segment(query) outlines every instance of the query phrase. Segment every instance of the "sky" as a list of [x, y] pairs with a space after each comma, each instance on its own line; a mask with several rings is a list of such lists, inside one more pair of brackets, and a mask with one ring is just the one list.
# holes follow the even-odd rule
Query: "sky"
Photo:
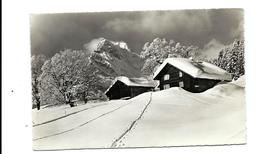
[[171, 39], [184, 45], [191, 45], [198, 46], [205, 55], [212, 56], [216, 56], [218, 50], [231, 43], [236, 39], [240, 39], [244, 37], [244, 15], [242, 9], [212, 9], [208, 10], [182, 10], [160, 11], [119, 12], [84, 13], [71, 13], [49, 14], [32, 14], [30, 18], [30, 23], [31, 51], [32, 55], [39, 54], [43, 54], [49, 57], [62, 50], [67, 49], [83, 49], [84, 44], [101, 37], [115, 41], [123, 41], [127, 43], [129, 48], [134, 52], [139, 53], [146, 42], [150, 42], [157, 37], [162, 38]]

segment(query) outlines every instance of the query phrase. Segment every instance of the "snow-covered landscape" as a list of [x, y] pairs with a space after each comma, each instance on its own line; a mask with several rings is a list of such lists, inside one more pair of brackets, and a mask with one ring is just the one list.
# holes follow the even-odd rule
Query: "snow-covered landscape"
[[171, 146], [215, 145], [246, 144], [245, 88], [245, 71], [243, 25], [243, 9], [210, 9], [208, 10], [150, 11], [144, 11], [89, 13], [47, 14], [36, 14], [31, 16], [31, 65], [33, 149], [38, 150], [50, 150], [96, 148], [166, 147]]
[[[138, 147], [184, 146], [191, 145], [205, 145], [228, 144], [241, 144], [245, 143], [245, 135], [246, 130], [245, 123], [245, 80], [242, 76], [240, 79], [228, 83], [216, 85], [215, 87], [202, 93], [190, 93], [178, 87], [174, 87], [169, 89], [155, 92], [147, 92], [128, 100], [115, 100], [94, 104], [88, 104], [71, 108], [57, 108], [37, 110], [32, 111], [35, 116], [34, 124], [48, 122], [33, 127], [33, 149], [38, 150], [61, 149], [98, 148]], [[77, 113], [61, 118], [65, 114], [61, 112], [71, 113], [76, 111]], [[42, 113], [44, 119], [40, 118]], [[50, 119], [58, 119], [53, 121]]]

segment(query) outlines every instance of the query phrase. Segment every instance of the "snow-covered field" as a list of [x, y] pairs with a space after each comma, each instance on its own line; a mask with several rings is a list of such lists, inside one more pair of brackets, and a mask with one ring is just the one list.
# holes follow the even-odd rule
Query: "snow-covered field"
[[38, 111], [36, 108], [32, 110], [32, 121], [34, 126], [37, 125], [39, 125], [50, 122], [51, 121], [62, 118], [69, 115], [74, 114], [81, 111], [86, 110], [93, 107], [102, 105], [106, 105], [108, 103], [104, 102], [102, 103], [90, 103], [78, 106], [72, 108], [68, 105], [54, 106], [56, 107], [42, 108], [42, 109]]
[[[221, 84], [203, 93], [190, 93], [180, 88], [173, 88], [161, 91], [144, 93], [130, 100], [119, 100], [106, 102], [102, 103], [98, 106], [93, 106], [87, 105], [73, 109], [81, 111], [63, 118], [33, 127], [33, 145], [35, 150], [64, 149], [93, 148], [139, 147], [144, 147], [196, 145], [233, 144], [240, 144], [245, 143], [245, 104], [244, 79], [242, 78], [236, 81], [226, 84]], [[37, 115], [38, 119], [43, 116], [48, 120], [59, 117], [65, 109], [47, 109], [38, 111], [34, 111], [33, 115]]]

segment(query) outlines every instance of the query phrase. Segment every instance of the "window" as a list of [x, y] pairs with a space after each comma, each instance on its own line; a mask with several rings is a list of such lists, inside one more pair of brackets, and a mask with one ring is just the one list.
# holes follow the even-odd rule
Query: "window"
[[199, 88], [199, 85], [194, 85], [195, 88]]
[[163, 89], [169, 89], [170, 88], [170, 84], [165, 84], [164, 86], [163, 84]]
[[184, 87], [184, 82], [182, 81], [180, 82], [179, 83], [179, 87]]
[[169, 80], [170, 76], [169, 74], [165, 74], [164, 76], [164, 80]]
[[184, 74], [180, 71], [179, 73], [179, 77], [182, 77], [183, 75]]

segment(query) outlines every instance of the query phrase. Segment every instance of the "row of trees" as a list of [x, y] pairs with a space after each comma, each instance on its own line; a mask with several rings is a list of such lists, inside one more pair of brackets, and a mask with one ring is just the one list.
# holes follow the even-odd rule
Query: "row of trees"
[[166, 58], [177, 57], [189, 58], [190, 57], [198, 57], [199, 55], [199, 48], [195, 46], [186, 46], [182, 45], [179, 43], [172, 40], [167, 41], [166, 39], [157, 38], [152, 41], [153, 42], [148, 42], [144, 44], [143, 49], [140, 54], [141, 58], [142, 58], [146, 61], [145, 62], [142, 69], [142, 73], [145, 75], [152, 75], [153, 73], [156, 69]]
[[236, 79], [243, 75], [244, 75], [244, 40], [236, 40], [231, 44], [227, 46], [220, 51], [215, 51], [220, 53], [217, 58], [210, 59], [206, 57], [206, 58], [201, 55], [199, 48], [195, 46], [185, 46], [172, 40], [167, 41], [166, 39], [155, 38], [152, 42], [148, 42], [144, 44], [143, 49], [141, 52], [141, 56], [145, 62], [142, 68], [142, 73], [145, 75], [152, 76], [152, 75], [156, 69], [166, 58], [177, 57], [187, 58], [191, 57], [196, 60], [202, 60], [207, 61], [216, 65], [224, 69], [228, 72], [232, 74], [234, 79]]
[[96, 85], [100, 79], [96, 74], [96, 70], [90, 65], [89, 54], [83, 51], [78, 51], [66, 50], [56, 54], [50, 59], [46, 59], [43, 55], [32, 56], [31, 63], [32, 61], [32, 84], [33, 100], [39, 109], [40, 103], [44, 104], [53, 103], [51, 104], [65, 103], [63, 102], [70, 104], [72, 107], [74, 103], [72, 99], [78, 99], [71, 97], [74, 93], [81, 96], [77, 96], [82, 98], [85, 103], [88, 101], [87, 99], [90, 94], [94, 92], [98, 93], [99, 92]]

